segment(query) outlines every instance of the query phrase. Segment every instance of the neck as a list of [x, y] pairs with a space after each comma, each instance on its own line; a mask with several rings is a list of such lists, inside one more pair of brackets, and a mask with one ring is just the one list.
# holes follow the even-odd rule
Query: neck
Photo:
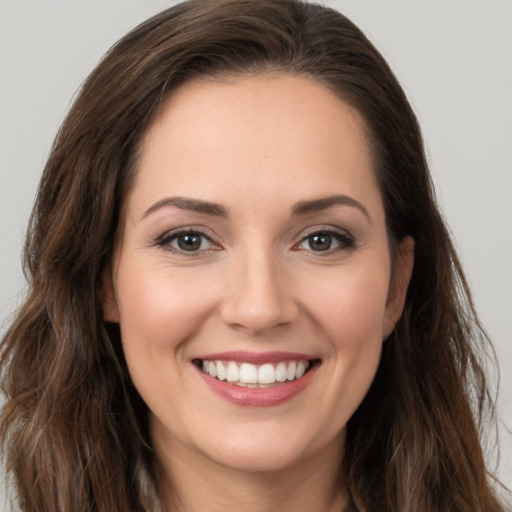
[[243, 510], [247, 512], [311, 512], [341, 512], [347, 509], [349, 501], [347, 489], [341, 476], [340, 463], [343, 444], [340, 439], [336, 446], [326, 446], [324, 452], [298, 461], [291, 467], [270, 471], [242, 471], [220, 465], [198, 453], [191, 453], [182, 445], [172, 443], [172, 447], [154, 446], [159, 458], [157, 468], [157, 479], [160, 495], [168, 512], [227, 512]]

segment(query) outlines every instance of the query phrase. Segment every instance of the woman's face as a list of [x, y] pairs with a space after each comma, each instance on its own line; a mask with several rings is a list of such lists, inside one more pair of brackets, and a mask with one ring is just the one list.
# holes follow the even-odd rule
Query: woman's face
[[124, 233], [104, 288], [105, 319], [120, 323], [124, 353], [133, 382], [150, 409], [150, 429], [156, 450], [163, 459], [178, 454], [193, 461], [208, 461], [239, 470], [272, 470], [286, 468], [300, 461], [334, 454], [338, 460], [343, 449], [345, 426], [367, 392], [378, 366], [383, 338], [390, 333], [401, 312], [412, 263], [411, 241], [403, 244], [393, 274], [383, 206], [360, 116], [323, 86], [311, 80], [285, 74], [270, 74], [224, 82], [197, 81], [184, 85], [169, 98], [145, 135], [134, 186], [127, 199]]

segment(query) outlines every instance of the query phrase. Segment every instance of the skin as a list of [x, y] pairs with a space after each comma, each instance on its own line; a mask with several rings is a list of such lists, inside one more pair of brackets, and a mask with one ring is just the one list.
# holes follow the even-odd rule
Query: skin
[[[149, 407], [152, 440], [158, 460], [159, 488], [169, 510], [321, 511], [342, 510], [348, 497], [339, 479], [346, 424], [366, 394], [378, 366], [383, 340], [392, 330], [401, 313], [413, 263], [413, 242], [408, 238], [400, 244], [393, 271], [381, 194], [376, 181], [362, 119], [359, 114], [320, 84], [305, 78], [280, 73], [238, 78], [228, 82], [198, 81], [185, 84], [166, 101], [145, 136], [135, 183], [127, 199], [124, 235], [104, 284], [104, 318], [120, 324], [125, 355], [133, 382]], [[205, 353], [243, 350], [255, 353], [283, 351], [304, 353], [321, 361], [305, 390], [284, 403], [270, 407], [242, 407], [217, 396], [203, 381], [193, 359]], [[225, 216], [199, 212], [174, 204], [161, 204], [171, 196], [215, 203], [225, 209]], [[178, 238], [164, 235], [184, 228], [204, 233], [199, 250], [180, 251]], [[335, 195], [349, 197], [349, 204], [338, 203], [312, 211], [297, 213], [297, 204]], [[310, 234], [332, 230], [330, 249], [319, 251]]]

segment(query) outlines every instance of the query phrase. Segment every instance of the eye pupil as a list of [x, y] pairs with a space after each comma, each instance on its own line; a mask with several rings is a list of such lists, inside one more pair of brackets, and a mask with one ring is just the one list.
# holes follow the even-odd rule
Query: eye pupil
[[177, 240], [178, 246], [181, 250], [188, 251], [194, 251], [200, 249], [201, 245], [201, 236], [194, 234], [188, 234], [180, 236]]
[[309, 237], [309, 241], [311, 249], [317, 251], [325, 251], [331, 249], [332, 237], [327, 234], [316, 234]]

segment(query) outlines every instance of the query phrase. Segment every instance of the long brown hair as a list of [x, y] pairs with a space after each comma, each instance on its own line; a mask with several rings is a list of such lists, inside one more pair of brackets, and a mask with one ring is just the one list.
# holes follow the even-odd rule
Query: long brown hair
[[103, 321], [100, 293], [101, 280], [122, 231], [123, 201], [136, 173], [139, 144], [148, 124], [166, 96], [189, 79], [223, 77], [274, 70], [308, 76], [324, 85], [363, 114], [367, 127], [377, 175], [383, 197], [390, 240], [396, 243], [409, 234], [415, 239], [415, 265], [402, 318], [384, 345], [381, 364], [368, 395], [349, 422], [343, 466], [355, 509], [362, 511], [440, 512], [502, 511], [486, 468], [479, 435], [492, 406], [481, 361], [492, 349], [479, 324], [462, 270], [434, 197], [417, 121], [403, 92], [383, 58], [357, 27], [335, 10], [294, 0], [194, 0], [177, 5], [146, 21], [117, 43], [87, 79], [59, 132], [44, 171], [28, 231], [23, 261], [30, 291], [1, 344], [2, 388], [8, 398], [1, 416], [0, 432], [8, 471], [12, 473], [21, 510], [28, 512], [55, 511], [164, 511], [153, 478], [153, 454], [147, 428], [147, 410], [130, 381], [121, 348], [119, 329]]

